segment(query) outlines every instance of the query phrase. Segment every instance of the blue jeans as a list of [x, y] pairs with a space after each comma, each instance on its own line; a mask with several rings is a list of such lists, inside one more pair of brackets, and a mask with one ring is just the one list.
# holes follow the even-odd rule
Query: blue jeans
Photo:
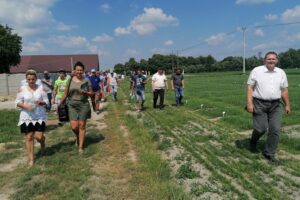
[[110, 85], [110, 91], [112, 95], [112, 100], [115, 101], [117, 100], [117, 85]]
[[175, 93], [176, 105], [178, 105], [182, 103], [183, 102], [181, 102], [184, 95], [184, 91], [182, 87], [175, 87], [174, 89]]
[[47, 93], [47, 95], [49, 103], [46, 107], [46, 110], [49, 111], [51, 110], [51, 105], [52, 107], [51, 103], [52, 97], [52, 93]]
[[135, 94], [136, 100], [138, 102], [140, 102], [141, 100], [142, 104], [145, 100], [145, 91], [143, 90], [135, 90]]

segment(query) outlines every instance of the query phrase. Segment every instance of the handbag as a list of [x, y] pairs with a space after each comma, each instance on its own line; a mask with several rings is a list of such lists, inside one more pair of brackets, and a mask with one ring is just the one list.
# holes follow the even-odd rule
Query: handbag
[[[58, 106], [57, 110], [58, 114], [58, 118], [60, 122], [68, 122], [69, 120], [69, 116], [68, 107], [66, 99], [68, 98], [66, 97], [64, 101]], [[70, 82], [68, 84], [66, 95], [67, 93], [67, 95], [68, 96], [70, 85], [73, 77], [71, 77]]]
[[58, 117], [60, 122], [68, 122], [69, 120], [68, 106], [66, 102], [67, 101], [62, 102], [58, 107]]

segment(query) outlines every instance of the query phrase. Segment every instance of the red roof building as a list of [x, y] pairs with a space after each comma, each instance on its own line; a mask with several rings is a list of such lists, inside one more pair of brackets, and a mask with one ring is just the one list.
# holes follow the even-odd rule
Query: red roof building
[[56, 72], [60, 69], [64, 69], [68, 72], [69, 72], [73, 69], [73, 65], [78, 61], [82, 62], [83, 63], [85, 67], [85, 71], [91, 71], [89, 70], [94, 69], [98, 70], [99, 68], [99, 62], [98, 55], [96, 54], [81, 54], [79, 55], [27, 55], [21, 56], [21, 60], [20, 64], [16, 66], [12, 66], [10, 69], [10, 73], [25, 73], [29, 68], [35, 70], [40, 73], [46, 70], [47, 71], [51, 73], [55, 73]]

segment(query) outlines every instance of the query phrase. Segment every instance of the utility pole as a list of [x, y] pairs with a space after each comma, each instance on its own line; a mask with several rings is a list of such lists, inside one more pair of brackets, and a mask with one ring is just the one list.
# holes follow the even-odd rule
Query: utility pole
[[245, 74], [245, 45], [246, 47], [245, 35], [246, 27], [242, 27], [243, 35], [243, 74]]
[[173, 50], [171, 55], [172, 61], [172, 71], [174, 71], [174, 55]]
[[177, 56], [176, 65], [176, 69], [179, 65], [178, 60], [179, 59], [178, 56], [179, 51], [177, 49]]

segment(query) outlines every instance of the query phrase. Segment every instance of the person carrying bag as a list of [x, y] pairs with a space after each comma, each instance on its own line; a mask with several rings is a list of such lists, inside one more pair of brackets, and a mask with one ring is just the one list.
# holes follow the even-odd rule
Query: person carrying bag
[[58, 106], [57, 110], [58, 114], [58, 118], [60, 122], [68, 122], [69, 120], [69, 112], [67, 102], [68, 95], [71, 82], [73, 77], [71, 77], [69, 82], [68, 83], [67, 89], [66, 92], [67, 96], [66, 97]]

